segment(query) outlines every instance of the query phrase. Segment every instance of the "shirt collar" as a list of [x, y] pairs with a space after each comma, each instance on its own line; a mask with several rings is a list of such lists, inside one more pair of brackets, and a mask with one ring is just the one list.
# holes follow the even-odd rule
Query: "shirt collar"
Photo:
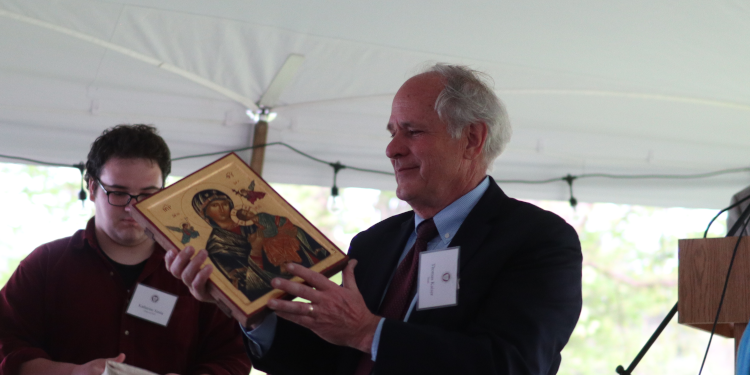
[[[85, 243], [88, 243], [89, 247], [99, 254], [102, 259], [106, 260], [107, 267], [114, 269], [113, 265], [114, 261], [101, 249], [96, 238], [95, 221], [95, 216], [88, 221], [86, 228], [75, 244], [72, 245], [81, 249], [85, 248]], [[150, 257], [146, 260], [146, 264], [139, 277], [138, 280], [143, 280], [154, 272], [160, 264], [163, 258], [164, 250], [158, 242], [155, 242], [156, 247]]]
[[[465, 219], [489, 187], [489, 177], [486, 176], [479, 185], [469, 192], [446, 207], [435, 215], [433, 219], [438, 230], [440, 239], [446, 244], [449, 244]], [[425, 219], [415, 213], [415, 229]]]
[[87, 223], [85, 230], [79, 232], [74, 236], [74, 240], [71, 244], [74, 248], [83, 249], [86, 243], [92, 248], [98, 250], [99, 248], [98, 243], [96, 239], [95, 228], [95, 218], [91, 217]]

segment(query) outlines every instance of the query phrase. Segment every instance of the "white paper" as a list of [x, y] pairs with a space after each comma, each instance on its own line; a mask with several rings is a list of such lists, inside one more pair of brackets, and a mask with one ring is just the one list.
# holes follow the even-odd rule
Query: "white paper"
[[166, 327], [177, 300], [177, 296], [158, 290], [142, 284], [138, 284], [133, 294], [127, 313], [134, 316], [165, 326]]
[[459, 247], [451, 248], [420, 253], [419, 265], [418, 294], [417, 310], [457, 305], [458, 267]]
[[102, 375], [157, 375], [157, 374], [140, 368], [122, 363], [115, 362], [111, 361], [106, 361], [106, 367]]

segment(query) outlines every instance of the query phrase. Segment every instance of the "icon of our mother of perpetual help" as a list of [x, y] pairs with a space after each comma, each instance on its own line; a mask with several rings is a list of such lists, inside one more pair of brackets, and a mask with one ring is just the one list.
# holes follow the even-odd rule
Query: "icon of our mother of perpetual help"
[[238, 223], [233, 217], [232, 212], [235, 208], [232, 199], [224, 192], [214, 189], [206, 189], [195, 194], [191, 202], [197, 214], [213, 228], [206, 245], [206, 249], [210, 258], [215, 265], [231, 283], [251, 300], [258, 298], [272, 289], [270, 282], [273, 277], [291, 278], [285, 267], [289, 263], [294, 263], [309, 267], [328, 256], [328, 252], [303, 230], [284, 217], [261, 212], [257, 214], [246, 208], [239, 209], [233, 214], [245, 224]]

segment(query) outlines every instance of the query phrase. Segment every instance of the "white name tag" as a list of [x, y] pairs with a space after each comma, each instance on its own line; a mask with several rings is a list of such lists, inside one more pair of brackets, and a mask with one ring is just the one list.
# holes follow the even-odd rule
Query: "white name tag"
[[129, 306], [126, 313], [161, 325], [166, 326], [170, 318], [176, 303], [178, 297], [176, 296], [139, 283], [134, 292]]
[[418, 297], [417, 310], [457, 305], [458, 283], [458, 271], [459, 247], [451, 248], [420, 253], [418, 280]]

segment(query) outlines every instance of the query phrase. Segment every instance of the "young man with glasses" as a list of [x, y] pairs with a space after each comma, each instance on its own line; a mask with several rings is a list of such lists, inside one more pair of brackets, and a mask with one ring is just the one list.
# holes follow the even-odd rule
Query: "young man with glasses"
[[[93, 144], [88, 156], [86, 177], [91, 199], [95, 204], [96, 216], [90, 220], [86, 228], [69, 237], [40, 246], [23, 261], [0, 293], [0, 374], [102, 374], [107, 359], [126, 363], [158, 373], [199, 374], [249, 374], [250, 364], [245, 354], [238, 325], [213, 305], [200, 303], [192, 297], [187, 287], [168, 273], [164, 265], [164, 249], [147, 236], [143, 228], [130, 215], [134, 204], [159, 191], [171, 169], [170, 153], [166, 144], [153, 127], [144, 125], [120, 125], [105, 131]], [[178, 297], [171, 306], [171, 315], [165, 323], [134, 313], [132, 309], [136, 287], [149, 291], [155, 303], [161, 295]]]

